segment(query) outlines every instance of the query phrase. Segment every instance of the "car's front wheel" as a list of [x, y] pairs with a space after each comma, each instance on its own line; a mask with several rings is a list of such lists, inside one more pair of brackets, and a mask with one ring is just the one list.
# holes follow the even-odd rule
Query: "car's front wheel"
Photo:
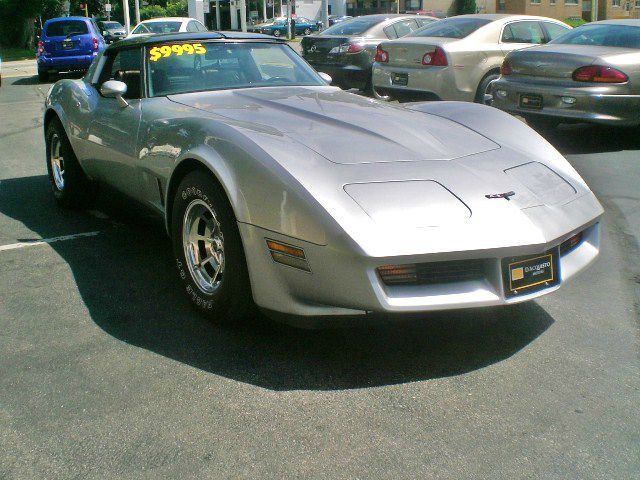
[[312, 30], [308, 27], [304, 29], [304, 35], [310, 35], [312, 32]]
[[278, 29], [274, 30], [273, 35], [276, 37], [280, 37], [281, 35], [281, 34], [280, 30], [276, 30]]
[[48, 175], [54, 196], [57, 202], [63, 206], [79, 208], [90, 206], [94, 199], [97, 191], [96, 187], [86, 176], [77, 159], [60, 121], [56, 118], [49, 122], [46, 131], [46, 154]]
[[198, 170], [186, 175], [177, 188], [172, 211], [171, 227], [174, 255], [180, 278], [189, 299], [197, 310], [219, 323], [233, 324], [245, 320], [252, 310], [252, 298], [243, 247], [236, 220], [225, 194], [209, 173]]

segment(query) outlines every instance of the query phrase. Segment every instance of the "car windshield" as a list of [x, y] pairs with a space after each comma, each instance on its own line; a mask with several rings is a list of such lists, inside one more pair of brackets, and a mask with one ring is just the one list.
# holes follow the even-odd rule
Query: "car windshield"
[[45, 35], [49, 37], [79, 35], [88, 33], [88, 27], [85, 21], [77, 20], [63, 20], [50, 23], [46, 28]]
[[358, 35], [362, 34], [382, 21], [384, 19], [377, 17], [379, 18], [357, 18], [341, 22], [330, 27], [322, 32], [323, 35]]
[[561, 44], [618, 47], [640, 49], [640, 27], [610, 24], [592, 24], [582, 26], [572, 30], [550, 42], [552, 44]]
[[199, 91], [280, 86], [317, 86], [326, 85], [314, 70], [286, 45], [271, 43], [255, 43], [247, 42], [237, 43], [204, 42], [200, 43], [180, 43], [147, 47], [149, 90], [150, 96], [161, 96]]
[[123, 28], [123, 26], [117, 22], [102, 22], [103, 27], [106, 29], [116, 29]]
[[141, 23], [134, 29], [132, 33], [136, 34], [145, 33], [172, 33], [179, 32], [181, 24], [181, 22], [175, 21], [164, 21], [160, 22], [153, 22]]
[[461, 39], [466, 37], [483, 26], [489, 24], [491, 21], [487, 19], [477, 18], [449, 18], [435, 22], [413, 32], [408, 37], [437, 37]]

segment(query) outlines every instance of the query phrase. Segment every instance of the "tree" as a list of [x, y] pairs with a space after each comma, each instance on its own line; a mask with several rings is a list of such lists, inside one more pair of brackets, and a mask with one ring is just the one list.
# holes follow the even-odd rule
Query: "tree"
[[475, 0], [457, 0], [457, 14], [473, 14], [477, 13], [477, 9]]

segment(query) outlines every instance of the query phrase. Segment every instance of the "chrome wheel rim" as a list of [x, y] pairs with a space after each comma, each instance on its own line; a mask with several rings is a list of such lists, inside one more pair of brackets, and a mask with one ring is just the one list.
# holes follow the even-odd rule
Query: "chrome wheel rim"
[[61, 142], [59, 137], [55, 132], [50, 139], [50, 162], [52, 174], [55, 186], [58, 190], [62, 191], [64, 188], [65, 179], [64, 181], [64, 159], [61, 153]]
[[195, 199], [188, 205], [183, 218], [183, 245], [186, 262], [193, 280], [200, 290], [207, 294], [211, 294], [219, 289], [224, 279], [225, 260], [224, 249], [224, 240], [216, 214], [203, 200]]
[[483, 96], [483, 103], [490, 106], [492, 105], [493, 97], [491, 90], [492, 84], [498, 79], [496, 78], [488, 83]]

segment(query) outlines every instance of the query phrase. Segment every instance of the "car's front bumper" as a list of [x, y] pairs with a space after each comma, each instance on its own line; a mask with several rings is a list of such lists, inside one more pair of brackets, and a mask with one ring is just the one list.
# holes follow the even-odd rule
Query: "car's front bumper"
[[46, 56], [42, 55], [37, 58], [37, 62], [38, 70], [43, 71], [55, 70], [55, 71], [78, 70], [88, 69], [94, 59], [97, 55], [97, 52], [94, 54], [73, 56], [57, 57]]
[[[556, 119], [572, 122], [585, 122], [625, 126], [634, 126], [640, 124], [640, 95], [613, 94], [606, 85], [577, 87], [560, 83], [541, 83], [537, 81], [512, 80], [502, 77], [492, 84], [493, 100], [492, 106], [511, 113], [527, 116], [552, 117]], [[523, 108], [520, 103], [521, 95], [539, 95], [542, 99], [542, 107], [538, 109]]]
[[[372, 68], [372, 84], [378, 93], [384, 95], [388, 93], [392, 95], [397, 94], [405, 95], [415, 93], [426, 94], [438, 100], [467, 101], [474, 101], [475, 92], [468, 92], [458, 88], [452, 66], [442, 67], [414, 68], [391, 66], [375, 62]], [[392, 80], [394, 74], [400, 74], [407, 75], [407, 85], [395, 85]]]
[[[244, 223], [239, 224], [245, 250], [254, 299], [258, 306], [269, 312], [276, 312], [293, 318], [300, 317], [301, 323], [313, 318], [363, 316], [375, 314], [409, 313], [512, 304], [532, 299], [557, 290], [570, 278], [588, 266], [597, 257], [600, 246], [599, 215], [593, 216], [594, 209], [600, 208], [594, 196], [589, 194], [572, 201], [563, 215], [581, 212], [590, 220], [546, 242], [471, 251], [455, 251], [438, 254], [405, 255], [392, 257], [373, 257], [354, 250], [330, 245], [318, 245], [285, 236]], [[560, 272], [559, 283], [528, 294], [509, 296], [505, 292], [502, 270], [502, 258], [526, 255], [537, 255], [558, 247], [569, 238], [583, 231], [582, 243], [559, 257]], [[475, 279], [418, 285], [386, 285], [376, 271], [379, 266], [388, 265], [438, 262], [455, 260], [483, 260], [484, 276]], [[267, 247], [266, 238], [303, 248], [311, 271], [307, 272], [273, 262]], [[528, 214], [533, 221], [537, 215], [548, 215], [542, 206], [537, 212], [535, 208]]]

